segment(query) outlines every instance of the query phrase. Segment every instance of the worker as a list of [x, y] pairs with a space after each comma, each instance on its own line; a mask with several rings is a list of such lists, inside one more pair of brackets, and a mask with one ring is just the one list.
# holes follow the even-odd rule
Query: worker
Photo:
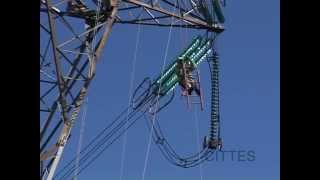
[[178, 78], [179, 85], [183, 88], [183, 93], [181, 94], [185, 96], [187, 95], [191, 95], [194, 89], [198, 96], [200, 96], [200, 91], [193, 77], [192, 72], [195, 68], [195, 67], [194, 63], [190, 60], [189, 59], [185, 60], [179, 57], [177, 62], [176, 71]]

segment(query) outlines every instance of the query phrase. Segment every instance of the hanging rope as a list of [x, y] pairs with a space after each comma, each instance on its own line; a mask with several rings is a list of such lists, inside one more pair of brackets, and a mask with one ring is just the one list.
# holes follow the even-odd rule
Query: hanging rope
[[[152, 94], [148, 97], [143, 99], [143, 102], [139, 103], [139, 107], [134, 108], [134, 111], [130, 112], [129, 117], [127, 122], [125, 117], [124, 116], [127, 111], [128, 107], [123, 111], [120, 114], [114, 121], [109, 124], [95, 137], [91, 140], [87, 146], [82, 149], [81, 153], [82, 157], [81, 157], [79, 166], [82, 166], [78, 174], [79, 174], [84, 170], [91, 164], [111, 145], [127, 130], [138, 120], [143, 116], [146, 111], [146, 107], [154, 98]], [[76, 160], [76, 158], [74, 158], [61, 170], [55, 175], [55, 178], [62, 177], [59, 179], [65, 179], [71, 175], [71, 173], [75, 171], [75, 166], [71, 166], [72, 162]], [[120, 131], [126, 123], [126, 121], [129, 125], [121, 131]], [[119, 120], [123, 117], [124, 117], [120, 122]], [[114, 140], [110, 138], [115, 137]], [[86, 163], [89, 159], [90, 161]]]
[[[142, 174], [142, 180], [146, 179], [145, 178], [145, 176], [147, 165], [148, 159], [149, 157], [150, 149], [154, 126], [154, 122], [156, 118], [156, 114], [158, 113], [154, 113], [152, 118], [152, 122], [151, 130], [149, 136], [148, 142], [147, 151], [145, 159], [144, 166]], [[161, 72], [161, 76], [163, 76], [164, 71], [166, 63], [166, 61], [168, 53], [169, 46], [171, 38], [172, 28], [174, 18], [172, 16], [171, 21], [171, 22], [169, 30], [168, 40], [166, 45], [165, 54], [163, 61]], [[156, 112], [159, 105], [159, 99], [161, 87], [162, 83], [160, 83], [160, 86], [157, 94], [156, 101], [155, 112]], [[173, 8], [174, 12], [172, 13], [175, 13], [175, 8], [177, 1], [175, 1], [175, 4]]]
[[[137, 34], [135, 47], [134, 54], [134, 58], [132, 64], [131, 79], [130, 83], [129, 87], [130, 86], [128, 94], [129, 94], [128, 107], [130, 107], [130, 106], [132, 99], [133, 81], [134, 83], [136, 65], [138, 49], [139, 48], [140, 36], [140, 32], [141, 26], [139, 23], [138, 27], [138, 31]], [[122, 180], [123, 174], [124, 165], [126, 149], [127, 137], [127, 131], [125, 131], [123, 139], [123, 143], [122, 150], [121, 158], [120, 175], [120, 180]], [[128, 108], [127, 112], [126, 121], [126, 125], [129, 118], [130, 108]], [[125, 126], [125, 127], [126, 128], [128, 126]]]
[[77, 153], [76, 168], [75, 172], [74, 177], [75, 180], [77, 179], [77, 177], [79, 166], [80, 156], [80, 152], [82, 145], [84, 132], [86, 116], [88, 103], [88, 96], [86, 99], [86, 102], [83, 107], [83, 111], [82, 118], [80, 126], [79, 140], [78, 144]]
[[[80, 155], [82, 143], [83, 136], [85, 124], [86, 114], [88, 101], [88, 97], [86, 100], [86, 104], [84, 106], [82, 117], [81, 125], [80, 130], [79, 140], [76, 159], [76, 169], [75, 169], [73, 178], [76, 179], [78, 174], [79, 168]], [[88, 52], [93, 52], [90, 54], [88, 59], [90, 63], [89, 68], [88, 76], [91, 77], [93, 72], [92, 69], [94, 69], [95, 63], [95, 59], [94, 54], [96, 53], [93, 53], [95, 44], [96, 43], [96, 39], [97, 29], [95, 28], [93, 31], [93, 39], [91, 43], [91, 51]], [[99, 17], [101, 6], [101, 1], [99, 0], [98, 3], [98, 5], [96, 7], [96, 13], [94, 26], [96, 27], [97, 26], [99, 22]], [[88, 43], [87, 41], [86, 43]]]
[[[194, 114], [195, 126], [197, 137], [196, 136], [197, 141], [196, 139], [197, 142], [196, 147], [198, 147], [198, 150], [201, 151], [200, 135], [199, 125], [199, 121], [197, 111], [197, 107], [195, 107]], [[202, 164], [199, 165], [200, 180], [203, 180], [203, 173]], [[200, 158], [200, 153], [198, 156], [199, 160]]]

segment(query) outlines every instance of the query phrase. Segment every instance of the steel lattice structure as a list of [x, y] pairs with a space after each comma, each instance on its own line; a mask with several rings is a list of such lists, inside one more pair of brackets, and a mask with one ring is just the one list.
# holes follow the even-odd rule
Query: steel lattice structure
[[86, 95], [91, 82], [94, 78], [96, 72], [96, 68], [103, 49], [107, 41], [114, 24], [136, 24], [159, 27], [179, 27], [197, 29], [203, 29], [210, 32], [221, 33], [224, 29], [221, 23], [214, 21], [208, 21], [202, 14], [198, 12], [198, 7], [195, 0], [122, 0], [85, 1], [75, 0], [74, 2], [82, 5], [83, 11], [78, 11], [68, 8], [68, 4], [72, 0], [40, 0], [40, 89], [41, 87], [40, 99], [40, 171], [42, 178], [52, 179], [59, 162], [61, 155], [69, 137], [73, 125], [76, 121], [81, 106]]

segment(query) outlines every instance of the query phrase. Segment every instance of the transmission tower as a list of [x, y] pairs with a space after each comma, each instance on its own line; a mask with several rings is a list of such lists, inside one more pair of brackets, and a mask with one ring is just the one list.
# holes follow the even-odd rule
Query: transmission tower
[[[202, 29], [214, 33], [221, 33], [224, 29], [222, 23], [214, 19], [208, 19], [201, 9], [207, 1], [203, 0], [89, 0], [85, 1], [77, 0], [40, 0], [40, 86], [41, 90], [40, 97], [40, 173], [41, 179], [47, 179], [51, 180], [59, 164], [59, 162], [71, 134], [71, 130], [73, 126], [77, 121], [78, 114], [88, 91], [91, 82], [95, 76], [97, 66], [114, 24], [127, 24], [160, 27], [174, 27], [194, 29]], [[212, 3], [216, 0], [207, 0]]]

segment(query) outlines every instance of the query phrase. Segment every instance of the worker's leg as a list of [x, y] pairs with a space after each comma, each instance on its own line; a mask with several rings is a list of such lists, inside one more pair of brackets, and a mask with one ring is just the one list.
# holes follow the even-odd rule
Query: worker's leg
[[201, 93], [199, 88], [196, 87], [194, 88], [196, 93], [197, 93], [197, 94], [199, 97]]
[[188, 90], [188, 95], [191, 95], [193, 90], [195, 89], [192, 87], [191, 86]]

